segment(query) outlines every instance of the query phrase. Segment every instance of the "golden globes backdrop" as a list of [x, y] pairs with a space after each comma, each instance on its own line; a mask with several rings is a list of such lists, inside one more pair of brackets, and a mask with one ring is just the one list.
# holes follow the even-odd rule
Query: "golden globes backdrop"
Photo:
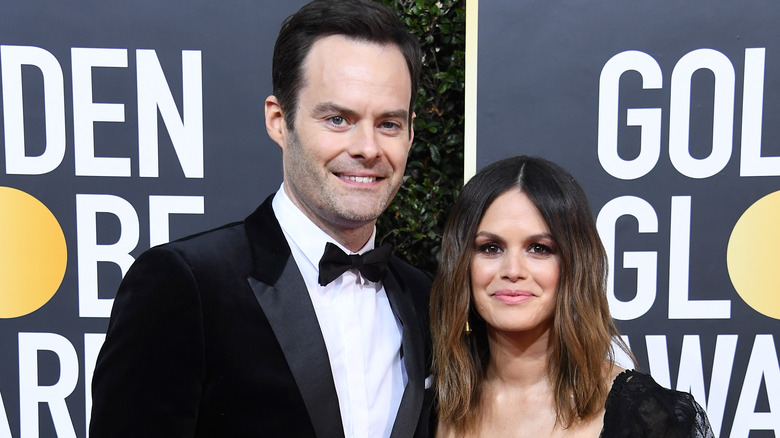
[[[506, 156], [524, 153], [545, 156], [567, 167], [587, 189], [611, 263], [609, 290], [612, 311], [643, 368], [665, 386], [692, 392], [707, 413], [719, 437], [756, 437], [780, 435], [780, 375], [776, 335], [780, 326], [780, 131], [780, 8], [770, 0], [669, 2], [572, 1], [547, 2], [469, 1], [470, 21], [479, 10], [474, 50], [477, 78], [473, 111], [478, 149], [466, 149], [479, 167]], [[85, 437], [90, 408], [89, 383], [118, 282], [136, 256], [147, 247], [244, 217], [281, 181], [278, 147], [267, 139], [262, 120], [263, 100], [270, 91], [270, 53], [281, 20], [305, 2], [237, 1], [228, 2], [135, 0], [128, 2], [14, 0], [3, 5], [0, 21], [0, 333], [0, 437]]]
[[133, 259], [148, 247], [245, 217], [282, 182], [278, 147], [267, 138], [263, 118], [263, 101], [271, 93], [270, 62], [273, 45], [282, 20], [305, 2], [234, 0], [229, 2], [132, 0], [128, 2], [15, 0], [4, 2], [0, 14], [0, 252], [0, 437], [85, 437], [91, 403], [89, 391], [94, 362], [104, 336], [116, 288]]
[[665, 386], [691, 392], [707, 412], [717, 437], [780, 437], [780, 371], [777, 348], [780, 334], [780, 25], [780, 6], [771, 0], [669, 2], [600, 0], [524, 1], [469, 1], [470, 34], [478, 24], [476, 67], [476, 145], [474, 167], [479, 168], [497, 159], [518, 154], [541, 155], [568, 168], [587, 190], [610, 261], [609, 292], [611, 310], [643, 369]]

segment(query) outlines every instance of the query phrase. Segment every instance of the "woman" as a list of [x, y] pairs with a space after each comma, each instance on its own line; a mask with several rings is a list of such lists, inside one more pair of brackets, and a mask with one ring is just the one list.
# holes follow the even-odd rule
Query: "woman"
[[617, 367], [611, 343], [615, 342], [634, 360], [618, 333], [609, 312], [605, 290], [607, 260], [585, 194], [570, 174], [555, 164], [540, 158], [521, 156], [503, 160], [484, 168], [464, 187], [448, 219], [442, 243], [442, 257], [431, 295], [431, 313], [438, 416], [437, 437], [536, 437], [559, 436], [606, 437], [713, 437], [705, 413], [689, 394], [660, 388], [649, 376]]

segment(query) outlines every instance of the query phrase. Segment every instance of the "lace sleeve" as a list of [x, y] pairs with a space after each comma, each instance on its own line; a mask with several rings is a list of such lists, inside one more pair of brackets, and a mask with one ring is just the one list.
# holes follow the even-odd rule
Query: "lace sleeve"
[[638, 437], [698, 438], [715, 438], [707, 417], [706, 413], [690, 394], [667, 389], [660, 386], [648, 375], [631, 370], [627, 370], [619, 375], [614, 381], [605, 406], [604, 427], [601, 434], [601, 438]]
[[694, 437], [715, 438], [714, 433], [708, 420], [706, 413], [702, 407], [690, 396], [692, 402], [695, 408], [696, 412], [695, 420], [692, 426], [691, 436]]

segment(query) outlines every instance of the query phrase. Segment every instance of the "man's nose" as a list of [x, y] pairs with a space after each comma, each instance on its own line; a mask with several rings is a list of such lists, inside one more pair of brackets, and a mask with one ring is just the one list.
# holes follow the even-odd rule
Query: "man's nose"
[[379, 140], [379, 133], [370, 124], [362, 123], [356, 127], [355, 134], [351, 140], [348, 152], [352, 157], [361, 157], [369, 161], [374, 159], [382, 155], [382, 149]]

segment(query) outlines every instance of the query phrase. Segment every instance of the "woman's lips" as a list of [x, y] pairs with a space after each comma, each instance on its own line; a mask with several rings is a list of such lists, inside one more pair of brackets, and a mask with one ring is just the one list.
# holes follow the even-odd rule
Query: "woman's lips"
[[517, 290], [499, 290], [494, 293], [493, 297], [507, 304], [516, 304], [524, 302], [533, 297], [533, 294], [527, 291]]

